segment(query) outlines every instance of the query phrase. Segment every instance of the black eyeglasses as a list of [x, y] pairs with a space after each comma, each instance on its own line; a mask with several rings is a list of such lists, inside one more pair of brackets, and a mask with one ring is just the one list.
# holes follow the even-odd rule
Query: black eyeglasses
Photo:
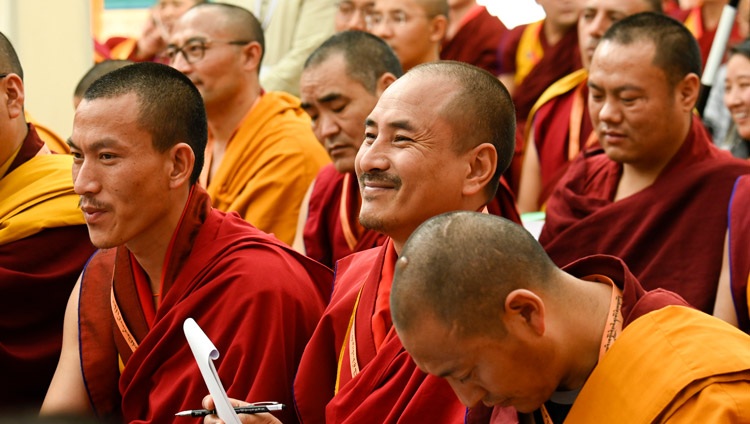
[[206, 40], [197, 40], [190, 40], [181, 47], [174, 45], [168, 45], [164, 53], [170, 64], [174, 63], [179, 53], [181, 53], [188, 64], [192, 64], [204, 58], [205, 51], [214, 44], [235, 45], [245, 45], [250, 43], [252, 41], [235, 40], [237, 41]]

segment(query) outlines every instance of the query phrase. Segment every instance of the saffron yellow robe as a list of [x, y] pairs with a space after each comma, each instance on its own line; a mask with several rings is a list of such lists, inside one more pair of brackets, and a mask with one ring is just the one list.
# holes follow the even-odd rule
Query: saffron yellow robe
[[330, 158], [311, 130], [310, 117], [301, 109], [299, 99], [285, 92], [267, 92], [247, 114], [229, 142], [219, 168], [209, 181], [207, 189], [214, 207], [227, 212], [236, 211], [249, 222], [263, 231], [275, 234], [277, 238], [291, 246], [295, 236], [300, 205], [308, 188], [321, 168], [330, 162]]
[[716, 318], [695, 310], [680, 306], [669, 306], [640, 317], [627, 326], [587, 380], [566, 419], [565, 423], [731, 423], [748, 422], [750, 415], [750, 336]]

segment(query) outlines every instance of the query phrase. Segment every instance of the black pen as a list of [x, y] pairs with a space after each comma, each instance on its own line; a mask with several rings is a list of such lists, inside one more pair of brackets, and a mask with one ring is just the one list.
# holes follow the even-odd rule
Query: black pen
[[[251, 405], [238, 407], [234, 407], [234, 411], [237, 413], [251, 414], [282, 410], [285, 406], [282, 404], [272, 404], [268, 405]], [[200, 410], [189, 410], [181, 411], [175, 414], [177, 416], [202, 417], [213, 414], [216, 414], [216, 410], [198, 409]]]

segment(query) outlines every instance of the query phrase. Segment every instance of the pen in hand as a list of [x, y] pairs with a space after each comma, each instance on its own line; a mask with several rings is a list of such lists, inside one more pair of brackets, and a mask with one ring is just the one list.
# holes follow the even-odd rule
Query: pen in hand
[[[267, 405], [253, 405], [234, 407], [235, 413], [252, 414], [274, 411], [278, 411], [284, 408], [284, 404], [271, 404]], [[216, 414], [216, 410], [198, 409], [200, 410], [189, 410], [181, 411], [175, 414], [177, 416], [202, 417], [213, 414]]]

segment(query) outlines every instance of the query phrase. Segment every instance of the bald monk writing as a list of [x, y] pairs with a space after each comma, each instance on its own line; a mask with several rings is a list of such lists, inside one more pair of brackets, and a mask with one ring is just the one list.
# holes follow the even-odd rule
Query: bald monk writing
[[525, 229], [509, 221], [490, 215], [456, 211], [433, 218], [417, 229], [407, 242], [396, 265], [391, 295], [391, 312], [396, 332], [420, 369], [448, 381], [461, 401], [470, 408], [467, 423], [489, 423], [498, 408], [512, 405], [521, 413], [520, 422], [553, 423], [692, 423], [745, 422], [750, 408], [750, 337], [722, 321], [688, 307], [678, 295], [664, 290], [645, 291], [622, 261], [612, 256], [596, 255], [578, 260], [560, 270]]

